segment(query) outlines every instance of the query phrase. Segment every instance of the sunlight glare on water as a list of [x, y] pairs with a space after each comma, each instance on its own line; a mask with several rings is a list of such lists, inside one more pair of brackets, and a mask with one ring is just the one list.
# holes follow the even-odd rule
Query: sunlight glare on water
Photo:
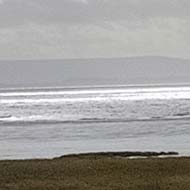
[[[5, 89], [0, 91], [0, 141], [6, 146], [0, 147], [3, 158], [14, 158], [25, 157], [29, 158], [36, 157], [45, 157], [63, 154], [89, 151], [120, 150], [138, 150], [153, 150], [157, 151], [161, 146], [162, 150], [170, 150], [176, 147], [175, 151], [179, 151], [182, 154], [189, 154], [187, 150], [189, 141], [187, 137], [190, 132], [189, 126], [190, 116], [190, 87], [186, 86], [167, 87], [120, 87], [82, 88], [66, 89], [62, 88], [42, 89], [18, 89], [11, 90]], [[41, 151], [37, 148], [28, 153], [29, 147], [36, 147], [38, 143], [45, 151]], [[179, 144], [173, 140], [183, 138]], [[52, 149], [47, 152], [47, 143]], [[6, 149], [9, 149], [9, 155], [6, 156]], [[150, 141], [156, 141], [153, 145]], [[140, 140], [140, 145], [136, 142]]]

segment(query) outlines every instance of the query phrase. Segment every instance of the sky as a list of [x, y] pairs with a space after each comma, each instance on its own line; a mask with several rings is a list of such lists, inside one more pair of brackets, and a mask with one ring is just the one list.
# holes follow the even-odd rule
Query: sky
[[0, 0], [0, 59], [53, 59], [76, 58], [123, 57], [151, 55], [172, 57], [190, 58], [190, 1], [188, 0]]

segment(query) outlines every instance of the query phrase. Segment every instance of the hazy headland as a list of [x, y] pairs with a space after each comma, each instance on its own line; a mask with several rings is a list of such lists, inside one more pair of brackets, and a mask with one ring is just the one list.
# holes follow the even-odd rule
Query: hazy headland
[[0, 61], [0, 88], [13, 87], [37, 87], [74, 86], [97, 85], [126, 85], [149, 84], [165, 84], [186, 83], [190, 83], [190, 60], [184, 59], [161, 57], [143, 57], [122, 58], [102, 59], [104, 58], [96, 59], [74, 59], [52, 60], [10, 60]]

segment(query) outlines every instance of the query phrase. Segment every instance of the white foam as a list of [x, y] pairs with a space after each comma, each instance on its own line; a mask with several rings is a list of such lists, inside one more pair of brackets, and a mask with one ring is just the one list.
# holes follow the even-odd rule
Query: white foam
[[121, 93], [162, 93], [171, 93], [185, 92], [185, 93], [188, 92], [190, 93], [190, 87], [152, 87], [150, 88], [129, 88], [103, 89], [97, 89], [79, 90], [64, 90], [56, 91], [58, 90], [52, 91], [35, 91], [29, 92], [31, 91], [19, 92], [2, 92], [0, 93], [0, 97], [4, 97], [21, 96], [34, 96], [59, 95], [72, 95], [91, 94], [102, 94]]
[[[64, 92], [65, 91], [57, 92], [38, 92], [8, 93], [8, 96], [12, 96], [10, 97], [5, 97], [0, 99], [0, 103], [3, 104], [22, 104], [26, 103], [27, 104], [50, 103], [56, 103], [73, 102], [77, 102], [102, 101], [106, 102], [107, 101], [125, 101], [148, 100], [153, 100], [158, 99], [158, 100], [181, 99], [190, 99], [190, 88], [188, 87], [183, 87], [185, 88], [179, 87], [181, 88], [162, 88], [140, 89], [130, 89], [102, 90], [97, 90], [89, 91], [91, 90], [79, 91], [73, 91], [75, 92], [70, 91]], [[40, 96], [41, 95], [49, 95], [48, 97]], [[82, 96], [75, 96], [76, 94], [77, 94]], [[36, 95], [34, 96], [39, 95], [36, 97], [30, 97]], [[63, 96], [61, 95], [66, 95], [67, 93], [67, 96]], [[26, 97], [22, 97], [24, 94]], [[13, 97], [16, 95], [18, 97]], [[55, 95], [59, 95], [60, 96], [55, 96]], [[6, 93], [2, 94], [5, 95]], [[82, 94], [85, 96], [80, 95]]]

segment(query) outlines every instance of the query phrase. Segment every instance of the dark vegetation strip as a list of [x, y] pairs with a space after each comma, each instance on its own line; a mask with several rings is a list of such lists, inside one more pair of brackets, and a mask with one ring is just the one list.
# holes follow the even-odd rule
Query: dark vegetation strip
[[67, 158], [74, 157], [78, 158], [93, 157], [147, 157], [164, 156], [175, 156], [179, 155], [178, 152], [137, 152], [139, 151], [135, 152], [131, 152], [127, 151], [128, 152], [124, 151], [126, 152], [105, 152], [91, 153], [87, 153], [75, 154], [65, 155], [58, 158]]
[[[145, 159], [121, 159], [120, 155], [135, 156], [132, 153], [128, 152], [128, 154], [124, 153], [96, 153], [77, 155], [71, 155], [49, 160], [30, 160], [0, 161], [0, 190], [190, 190], [190, 157], [168, 157], [163, 159], [156, 157], [155, 153], [145, 155], [152, 155]], [[142, 156], [142, 152], [140, 155], [136, 153], [134, 154], [140, 156]]]

